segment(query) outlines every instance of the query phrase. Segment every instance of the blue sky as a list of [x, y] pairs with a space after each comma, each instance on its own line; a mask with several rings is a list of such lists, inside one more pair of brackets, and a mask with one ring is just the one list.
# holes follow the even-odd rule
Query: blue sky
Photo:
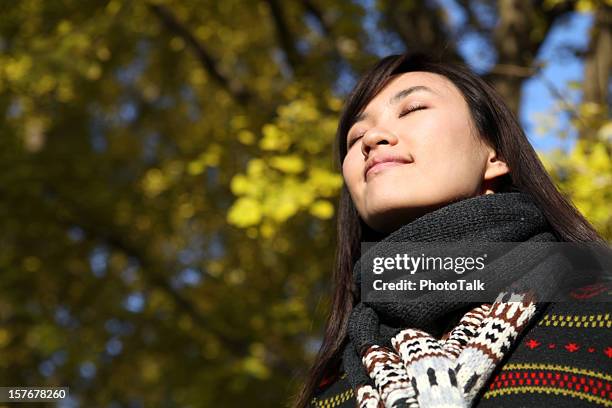
[[[568, 47], [583, 50], [587, 48], [589, 37], [589, 30], [593, 21], [592, 13], [580, 13], [574, 12], [566, 19], [558, 22], [553, 26], [540, 50], [537, 60], [546, 61], [547, 64], [540, 74], [525, 81], [521, 103], [520, 120], [531, 142], [537, 150], [546, 151], [556, 148], [568, 149], [573, 145], [574, 137], [569, 126], [567, 113], [558, 112], [553, 116], [557, 123], [541, 135], [536, 130], [539, 124], [544, 124], [543, 120], [538, 122], [538, 115], [552, 112], [557, 99], [553, 93], [552, 87], [569, 102], [576, 104], [580, 99], [581, 95], [577, 92], [571, 92], [567, 85], [569, 81], [582, 81], [584, 64], [577, 58], [567, 51]], [[483, 72], [490, 68], [494, 62], [486, 43], [476, 35], [467, 36], [459, 44], [459, 50], [476, 71]], [[453, 25], [461, 24], [465, 17], [453, 0], [438, 0], [450, 12], [449, 16]], [[561, 140], [557, 137], [558, 129], [570, 129], [569, 136], [566, 140]]]
[[[543, 112], [550, 110], [556, 99], [551, 93], [548, 86], [553, 86], [569, 101], [575, 104], [580, 100], [581, 95], [577, 92], [571, 93], [566, 85], [570, 81], [582, 81], [584, 65], [579, 59], [571, 56], [566, 56], [560, 51], [562, 47], [569, 45], [583, 49], [587, 48], [589, 37], [589, 30], [592, 24], [593, 18], [592, 14], [573, 13], [568, 22], [553, 28], [541, 50], [539, 58], [551, 61], [542, 72], [544, 80], [538, 77], [530, 79], [524, 84], [520, 118], [525, 130], [536, 149], [547, 150], [557, 147], [570, 147], [573, 140], [571, 133], [568, 143], [560, 143], [551, 132], [543, 136], [535, 136], [534, 113]], [[558, 114], [559, 128], [565, 128], [568, 124], [568, 114]]]

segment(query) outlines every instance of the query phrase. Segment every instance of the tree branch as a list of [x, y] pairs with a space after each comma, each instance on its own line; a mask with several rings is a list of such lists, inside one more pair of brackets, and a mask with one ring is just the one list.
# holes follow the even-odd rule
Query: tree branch
[[[190, 317], [196, 325], [210, 332], [210, 322], [198, 311], [194, 305], [171, 285], [165, 275], [165, 271], [174, 271], [176, 267], [154, 256], [143, 246], [136, 245], [135, 240], [127, 239], [128, 233], [112, 228], [112, 222], [100, 220], [99, 214], [93, 214], [68, 197], [50, 186], [46, 186], [47, 191], [53, 198], [51, 204], [58, 209], [55, 213], [55, 219], [67, 226], [79, 225], [90, 237], [96, 238], [128, 256], [137, 259], [143, 270], [143, 278], [153, 287], [158, 289], [170, 297], [176, 306]], [[223, 343], [237, 356], [242, 355], [247, 348], [247, 344], [233, 337], [216, 333]], [[96, 220], [95, 224], [90, 220]]]
[[612, 44], [612, 6], [601, 5], [596, 11], [593, 26], [591, 29], [591, 36], [585, 58], [584, 79], [585, 77], [584, 92], [584, 102], [594, 102], [603, 105], [607, 105], [609, 90], [609, 76], [612, 63], [612, 57], [610, 51]]
[[212, 79], [232, 96], [236, 102], [242, 105], [248, 104], [252, 97], [250, 93], [245, 89], [243, 85], [232, 79], [231, 80], [221, 73], [214, 59], [206, 49], [184, 25], [178, 21], [174, 15], [165, 6], [156, 4], [148, 4], [148, 7], [151, 11], [163, 24], [168, 30], [183, 39]]
[[342, 69], [340, 64], [345, 63], [348, 67], [350, 64], [347, 57], [346, 58], [338, 45], [337, 37], [334, 32], [332, 24], [329, 20], [325, 18], [324, 14], [314, 2], [310, 0], [302, 0], [302, 5], [306, 13], [310, 15], [316, 19], [320, 25], [327, 40], [327, 42], [331, 48], [331, 56], [330, 60], [338, 64], [338, 69]]
[[469, 26], [476, 31], [480, 33], [484, 33], [485, 34], [490, 32], [490, 29], [483, 26], [474, 9], [470, 0], [457, 0], [457, 2], [463, 9], [466, 14], [467, 18], [467, 22]]
[[319, 9], [311, 0], [301, 0], [305, 10], [314, 17], [315, 17], [323, 29], [324, 33], [328, 36], [333, 36], [332, 30], [329, 24], [325, 19], [322, 12]]
[[[596, 9], [593, 25], [590, 31], [591, 35], [588, 47], [585, 54], [584, 66], [583, 103], [595, 103], [602, 106], [601, 119], [609, 118], [609, 77], [612, 66], [612, 58], [610, 52], [612, 45], [612, 7], [602, 4]], [[583, 126], [579, 131], [579, 138], [586, 140], [597, 140], [597, 130], [592, 124], [591, 126]]]
[[453, 61], [464, 62], [463, 58], [457, 51], [455, 42], [449, 34], [450, 32], [443, 18], [439, 7], [435, 7], [427, 3], [418, 6], [414, 4], [406, 6], [400, 0], [391, 0], [383, 12], [384, 17], [389, 26], [397, 33], [408, 51], [422, 51], [430, 53], [434, 50], [437, 50], [440, 56]]
[[489, 74], [505, 75], [505, 76], [521, 78], [528, 78], [532, 76], [538, 72], [537, 67], [525, 67], [516, 65], [506, 64], [497, 64], [489, 70]]
[[518, 112], [521, 94], [522, 85], [528, 75], [517, 75], [517, 70], [499, 69], [499, 67], [522, 67], [531, 68], [539, 50], [554, 23], [558, 18], [572, 9], [572, 2], [561, 3], [548, 10], [544, 11], [543, 0], [534, 3], [530, 0], [510, 0], [498, 3], [498, 23], [494, 30], [493, 40], [498, 56], [496, 69], [484, 75], [501, 94], [514, 112]]
[[295, 40], [291, 32], [286, 23], [283, 13], [282, 7], [278, 0], [265, 0], [270, 9], [278, 40], [289, 64], [294, 73], [298, 69], [301, 59], [295, 47]]

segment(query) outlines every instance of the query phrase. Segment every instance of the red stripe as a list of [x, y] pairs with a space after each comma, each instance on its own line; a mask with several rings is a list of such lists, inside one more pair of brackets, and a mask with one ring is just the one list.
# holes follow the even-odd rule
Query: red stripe
[[[570, 373], [561, 375], [557, 370], [504, 370], [504, 372], [497, 375], [493, 378], [489, 387], [490, 390], [502, 389], [525, 386], [536, 386], [552, 388], [572, 390], [592, 394], [612, 401], [612, 382], [595, 377]], [[516, 380], [508, 381], [508, 379], [518, 379]]]

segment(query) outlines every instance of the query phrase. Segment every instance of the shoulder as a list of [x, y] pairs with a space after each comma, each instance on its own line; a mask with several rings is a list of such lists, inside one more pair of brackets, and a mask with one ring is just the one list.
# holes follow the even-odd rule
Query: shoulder
[[517, 347], [498, 372], [493, 375], [480, 402], [480, 406], [540, 406], [549, 405], [557, 407], [572, 406], [610, 405], [612, 401], [612, 376], [609, 369], [612, 365], [612, 347], [610, 343], [612, 324], [609, 286], [595, 286], [578, 289], [573, 301], [554, 303], [549, 305], [534, 324], [529, 327], [520, 340]]
[[320, 384], [314, 396], [311, 401], [311, 407], [339, 408], [354, 407], [356, 402], [353, 390], [349, 383], [345, 373], [340, 374], [333, 377], [325, 378]]

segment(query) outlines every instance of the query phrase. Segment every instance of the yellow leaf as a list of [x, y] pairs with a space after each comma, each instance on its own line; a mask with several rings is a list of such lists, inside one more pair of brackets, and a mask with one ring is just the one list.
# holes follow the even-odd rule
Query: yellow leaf
[[230, 125], [233, 129], [238, 130], [247, 127], [248, 123], [248, 117], [244, 115], [235, 115], [230, 121]]
[[299, 156], [295, 155], [289, 155], [287, 156], [275, 156], [270, 159], [270, 165], [275, 168], [283, 172], [293, 174], [301, 173], [304, 169], [304, 162]]
[[10, 335], [8, 330], [4, 329], [0, 329], [0, 348], [4, 347], [5, 346], [9, 343], [10, 339]]
[[192, 217], [193, 216], [195, 212], [195, 208], [191, 202], [185, 202], [180, 205], [178, 209], [178, 216], [183, 219], [187, 219]]
[[40, 79], [40, 80], [33, 84], [33, 89], [37, 94], [42, 95], [54, 89], [56, 85], [55, 79], [50, 75], [44, 74]]
[[584, 102], [580, 107], [580, 112], [582, 116], [589, 117], [595, 116], [599, 114], [603, 111], [604, 107], [601, 105], [597, 103], [593, 102]]
[[97, 64], [92, 64], [88, 69], [86, 73], [86, 77], [91, 80], [96, 80], [100, 78], [102, 73], [101, 65]]
[[259, 233], [260, 231], [262, 237], [266, 238], [270, 238], [274, 235], [275, 229], [273, 225], [269, 222], [265, 222], [260, 226]]
[[101, 60], [103, 61], [107, 61], [111, 56], [111, 52], [110, 51], [106, 46], [101, 46], [103, 47], [98, 48], [96, 52], [97, 57]]
[[260, 379], [264, 379], [268, 378], [270, 374], [269, 370], [262, 360], [254, 356], [250, 356], [243, 360], [243, 370], [248, 374], [256, 378]]
[[576, 4], [575, 8], [577, 12], [582, 13], [589, 13], [594, 11], [596, 7], [596, 6], [595, 2], [591, 0], [579, 0]]
[[605, 172], [610, 170], [610, 158], [608, 155], [606, 148], [603, 143], [596, 143], [592, 148], [590, 159], [590, 164], [592, 171], [596, 173], [601, 172]]
[[4, 70], [7, 77], [9, 81], [17, 81], [25, 77], [32, 66], [32, 61], [31, 57], [26, 55], [8, 61], [5, 65]]
[[272, 218], [279, 222], [283, 222], [292, 216], [297, 212], [298, 208], [295, 202], [288, 197], [283, 197], [278, 203], [275, 209], [271, 214]]
[[238, 133], [237, 137], [240, 142], [246, 145], [250, 145], [254, 143], [255, 139], [255, 135], [250, 131], [247, 130], [243, 130]]
[[261, 221], [262, 215], [261, 206], [259, 202], [252, 198], [248, 197], [241, 197], [231, 207], [228, 212], [227, 219], [230, 224], [243, 228], [255, 225]]
[[243, 174], [238, 174], [233, 177], [230, 184], [230, 188], [233, 194], [238, 195], [244, 195], [248, 191], [249, 185], [249, 181]]
[[247, 173], [250, 177], [255, 178], [261, 177], [263, 174], [265, 170], [265, 164], [262, 159], [251, 159], [247, 165]]
[[72, 24], [70, 21], [66, 20], [62, 20], [56, 27], [58, 34], [62, 35], [66, 34], [72, 30]]
[[598, 138], [602, 141], [609, 143], [612, 143], [612, 121], [609, 121], [606, 123], [599, 129], [598, 134]]
[[160, 169], [154, 168], [147, 171], [143, 180], [142, 185], [144, 192], [150, 197], [155, 197], [163, 191], [168, 187], [168, 181]]
[[262, 150], [275, 151], [283, 151], [287, 149], [290, 145], [291, 141], [288, 135], [284, 132], [280, 130], [277, 126], [270, 124], [265, 124], [262, 130], [263, 137], [259, 144], [259, 145]]
[[334, 96], [329, 96], [327, 100], [328, 106], [328, 107], [334, 111], [339, 112], [342, 107], [343, 103], [341, 99]]
[[328, 219], [332, 217], [334, 213], [334, 208], [332, 204], [328, 201], [324, 200], [318, 200], [311, 205], [309, 210], [312, 215], [318, 218], [323, 219]]
[[309, 181], [319, 193], [321, 195], [326, 197], [330, 197], [336, 194], [339, 188], [342, 186], [343, 180], [341, 175], [319, 168], [312, 168], [310, 171], [310, 176]]
[[202, 173], [204, 173], [203, 172], [205, 168], [205, 164], [200, 160], [196, 160], [190, 162], [187, 167], [187, 170], [190, 175], [196, 176]]
[[114, 16], [120, 10], [121, 6], [121, 2], [117, 0], [111, 0], [113, 1], [109, 2], [106, 8], [107, 13], [112, 16]]
[[64, 83], [57, 87], [57, 97], [59, 101], [64, 102], [68, 102], [74, 98], [74, 93], [72, 85], [69, 83], [64, 82]]
[[216, 144], [212, 144], [202, 156], [201, 156], [203, 161], [206, 165], [211, 167], [215, 167], [219, 165], [222, 149], [220, 145]]

